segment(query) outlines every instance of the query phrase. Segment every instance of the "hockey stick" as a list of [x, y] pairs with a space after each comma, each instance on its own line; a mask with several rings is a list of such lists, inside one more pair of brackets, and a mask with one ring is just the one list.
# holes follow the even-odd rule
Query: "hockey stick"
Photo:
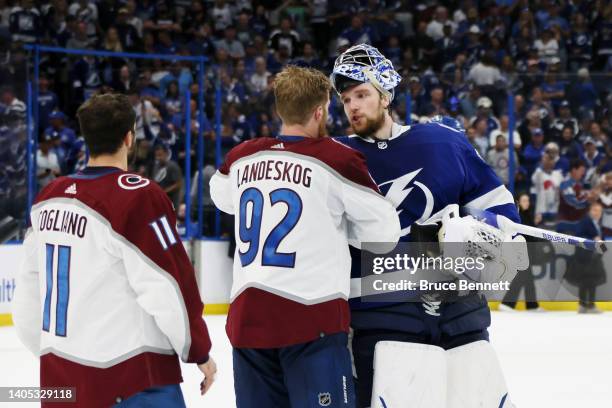
[[520, 234], [543, 239], [548, 241], [564, 243], [603, 253], [607, 251], [607, 247], [604, 241], [595, 241], [539, 228], [516, 223], [504, 216], [500, 215], [484, 210], [462, 207], [462, 212], [490, 225], [512, 234]]

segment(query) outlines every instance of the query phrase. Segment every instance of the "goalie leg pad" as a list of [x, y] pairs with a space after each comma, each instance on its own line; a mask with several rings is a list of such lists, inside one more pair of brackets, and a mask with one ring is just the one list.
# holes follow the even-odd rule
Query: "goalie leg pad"
[[442, 347], [415, 343], [388, 341], [381, 341], [376, 344], [374, 358], [374, 380], [371, 404], [371, 408], [446, 408], [446, 352]]
[[448, 380], [447, 396], [447, 408], [490, 408], [513, 408], [514, 406], [510, 399], [501, 367], [494, 350], [489, 342], [482, 340], [447, 350], [447, 369]]

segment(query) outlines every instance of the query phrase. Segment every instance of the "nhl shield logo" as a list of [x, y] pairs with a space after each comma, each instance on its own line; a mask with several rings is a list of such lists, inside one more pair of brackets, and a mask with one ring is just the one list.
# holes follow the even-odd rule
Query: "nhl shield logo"
[[323, 407], [326, 407], [331, 405], [331, 394], [328, 392], [324, 393], [319, 393], [318, 396], [319, 401], [319, 405]]
[[386, 149], [387, 147], [388, 146], [386, 141], [379, 141], [377, 145], [379, 149]]

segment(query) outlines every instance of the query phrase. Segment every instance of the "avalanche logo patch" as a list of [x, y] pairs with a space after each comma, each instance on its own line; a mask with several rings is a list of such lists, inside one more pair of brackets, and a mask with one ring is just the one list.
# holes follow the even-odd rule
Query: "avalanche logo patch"
[[331, 394], [328, 392], [324, 393], [319, 393], [318, 396], [319, 401], [319, 405], [323, 407], [330, 406], [331, 404]]
[[126, 190], [133, 190], [137, 189], [142, 188], [150, 184], [150, 180], [147, 179], [135, 174], [124, 174], [118, 177], [118, 185], [122, 188]]

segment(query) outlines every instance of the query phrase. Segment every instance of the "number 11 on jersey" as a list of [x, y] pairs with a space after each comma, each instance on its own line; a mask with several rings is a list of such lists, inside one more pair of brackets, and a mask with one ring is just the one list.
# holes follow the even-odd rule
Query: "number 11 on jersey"
[[54, 285], [54, 277], [53, 270], [55, 257], [56, 247], [58, 248], [57, 255], [57, 303], [55, 309], [56, 313], [55, 328], [55, 335], [65, 337], [67, 332], [67, 312], [69, 297], [69, 282], [71, 251], [71, 247], [60, 245], [58, 246], [46, 243], [46, 293], [44, 302], [43, 319], [43, 330], [49, 332], [50, 331], [51, 304]]

